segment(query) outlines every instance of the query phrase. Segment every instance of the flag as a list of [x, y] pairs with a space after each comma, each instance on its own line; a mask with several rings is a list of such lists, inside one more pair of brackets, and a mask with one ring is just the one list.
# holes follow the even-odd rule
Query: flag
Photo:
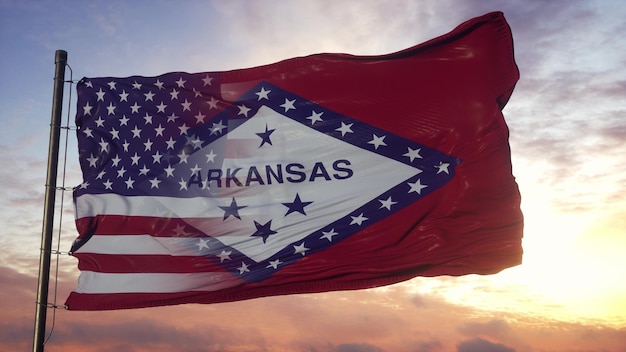
[[173, 72], [154, 77], [84, 78], [77, 84], [77, 138], [83, 181], [74, 191], [78, 236], [71, 249], [80, 270], [78, 284], [65, 303], [70, 310], [107, 310], [191, 303], [214, 303], [277, 295], [368, 288], [399, 282], [418, 276], [490, 274], [521, 263], [522, 218], [519, 192], [512, 173], [507, 129], [502, 112], [520, 75], [514, 60], [511, 31], [501, 12], [495, 12], [469, 20], [447, 34], [399, 52], [377, 56], [322, 54], [294, 58], [265, 66], [221, 72]]

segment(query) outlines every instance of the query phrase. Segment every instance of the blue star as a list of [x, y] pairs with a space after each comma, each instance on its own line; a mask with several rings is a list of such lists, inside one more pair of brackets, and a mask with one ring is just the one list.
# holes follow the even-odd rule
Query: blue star
[[298, 194], [297, 193], [294, 202], [290, 203], [281, 203], [284, 205], [288, 207], [289, 208], [286, 214], [284, 215], [286, 216], [293, 212], [298, 212], [304, 215], [307, 215], [304, 210], [304, 206], [305, 207], [313, 203], [312, 201], [310, 202], [302, 202]]
[[262, 237], [264, 244], [269, 236], [277, 233], [277, 232], [270, 229], [272, 220], [271, 220], [266, 223], [266, 224], [262, 225], [255, 221], [254, 222], [255, 226], [257, 230], [250, 236]]
[[246, 207], [248, 206], [238, 206], [234, 197], [233, 197], [230, 205], [228, 206], [219, 206], [221, 209], [225, 211], [224, 215], [223, 220], [226, 220], [229, 216], [233, 216], [241, 220], [241, 218], [238, 212], [238, 210]]
[[276, 129], [268, 130], [268, 129], [267, 123], [266, 126], [265, 132], [257, 133], [255, 134], [258, 135], [262, 140], [262, 141], [259, 147], [260, 148], [266, 143], [272, 145], [272, 140], [271, 142], [270, 136], [275, 130]]

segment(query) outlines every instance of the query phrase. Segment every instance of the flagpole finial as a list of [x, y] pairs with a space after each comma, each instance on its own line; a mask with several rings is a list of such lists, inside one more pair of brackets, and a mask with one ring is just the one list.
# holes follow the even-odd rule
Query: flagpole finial
[[67, 51], [63, 50], [56, 50], [55, 55], [55, 64], [58, 63], [66, 63], [67, 61]]

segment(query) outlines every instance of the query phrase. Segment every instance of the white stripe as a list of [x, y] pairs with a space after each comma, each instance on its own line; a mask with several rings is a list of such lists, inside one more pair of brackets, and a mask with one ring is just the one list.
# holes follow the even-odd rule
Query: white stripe
[[75, 253], [88, 253], [118, 255], [170, 255], [179, 256], [198, 255], [197, 251], [191, 250], [199, 240], [198, 238], [185, 238], [153, 237], [149, 235], [108, 235], [104, 236], [94, 235], [82, 246]]
[[227, 288], [236, 285], [238, 281], [231, 274], [219, 272], [199, 273], [186, 273], [182, 274], [174, 273], [144, 273], [122, 274], [100, 273], [88, 271], [82, 271], [79, 277], [76, 292], [81, 293], [95, 294], [100, 293], [108, 294], [117, 293], [170, 293], [190, 291], [215, 291]]
[[114, 194], [85, 194], [76, 198], [75, 202], [77, 218], [89, 217], [102, 214], [113, 215], [142, 216], [178, 218], [201, 217], [222, 217], [225, 212], [218, 207], [220, 205], [227, 205], [224, 200], [217, 198], [207, 198], [203, 197], [191, 198], [181, 198], [150, 196], [133, 196], [131, 197]]

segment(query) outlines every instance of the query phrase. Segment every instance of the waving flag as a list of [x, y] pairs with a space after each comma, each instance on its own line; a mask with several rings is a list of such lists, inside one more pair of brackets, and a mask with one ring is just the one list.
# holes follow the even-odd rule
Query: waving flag
[[212, 303], [275, 295], [373, 287], [402, 281], [416, 276], [490, 274], [521, 262], [522, 219], [518, 189], [511, 172], [508, 131], [501, 113], [518, 79], [509, 27], [501, 13], [492, 13], [467, 21], [448, 34], [400, 52], [379, 56], [321, 54], [291, 59], [265, 66], [224, 72], [185, 73], [177, 71], [156, 77], [84, 78], [78, 85], [78, 143], [84, 182], [74, 190], [78, 235], [72, 249], [81, 270], [78, 286], [65, 303], [72, 310], [119, 309], [188, 303]]

